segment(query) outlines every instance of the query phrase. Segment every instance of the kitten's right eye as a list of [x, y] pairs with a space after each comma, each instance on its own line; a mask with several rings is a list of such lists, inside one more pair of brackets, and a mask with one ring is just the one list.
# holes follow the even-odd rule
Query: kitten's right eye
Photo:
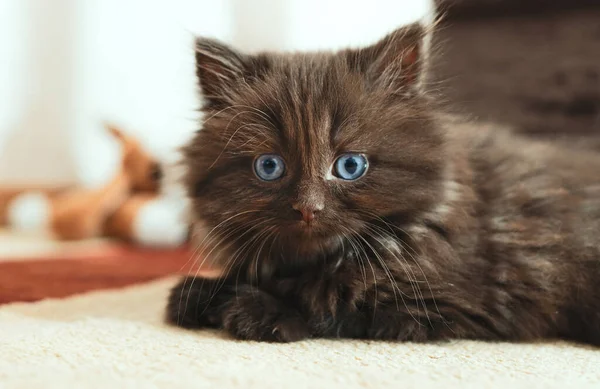
[[261, 180], [266, 181], [273, 181], [278, 179], [282, 177], [285, 170], [285, 165], [283, 160], [280, 156], [273, 154], [265, 154], [260, 156], [255, 160], [254, 165], [254, 169], [256, 174]]

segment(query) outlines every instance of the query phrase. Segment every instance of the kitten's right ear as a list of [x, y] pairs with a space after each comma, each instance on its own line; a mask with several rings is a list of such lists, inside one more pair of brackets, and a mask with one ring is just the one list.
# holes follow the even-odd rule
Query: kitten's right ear
[[228, 46], [215, 40], [206, 38], [197, 38], [195, 44], [196, 72], [203, 96], [207, 103], [213, 106], [224, 106], [230, 103], [234, 86], [244, 75], [247, 60], [244, 56]]

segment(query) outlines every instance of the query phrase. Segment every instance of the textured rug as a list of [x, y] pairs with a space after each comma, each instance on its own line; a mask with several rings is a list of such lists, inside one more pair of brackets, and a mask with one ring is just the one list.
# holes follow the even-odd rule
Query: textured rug
[[87, 293], [67, 298], [0, 306], [0, 384], [1, 388], [259, 388], [425, 388], [570, 388], [600, 388], [600, 351], [582, 346], [559, 343], [539, 344], [489, 344], [477, 342], [458, 342], [422, 345], [381, 342], [334, 340], [314, 340], [284, 345], [234, 341], [220, 332], [206, 331], [193, 332], [167, 326], [163, 322], [164, 303], [169, 289], [176, 281], [173, 277], [127, 288]]

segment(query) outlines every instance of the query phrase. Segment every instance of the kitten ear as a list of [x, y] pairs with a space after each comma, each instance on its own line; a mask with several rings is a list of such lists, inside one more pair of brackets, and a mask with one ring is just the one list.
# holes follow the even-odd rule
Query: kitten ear
[[228, 46], [215, 40], [206, 38], [197, 38], [195, 44], [196, 72], [203, 96], [207, 103], [213, 106], [222, 106], [229, 103], [235, 84], [244, 77], [247, 59], [244, 56]]
[[420, 22], [405, 27], [399, 28], [371, 46], [364, 48], [350, 51], [346, 53], [347, 58], [350, 68], [361, 72], [366, 78], [368, 83], [375, 88], [384, 88], [396, 92], [404, 93], [421, 91], [422, 83], [426, 68], [425, 64], [427, 59], [428, 31]]

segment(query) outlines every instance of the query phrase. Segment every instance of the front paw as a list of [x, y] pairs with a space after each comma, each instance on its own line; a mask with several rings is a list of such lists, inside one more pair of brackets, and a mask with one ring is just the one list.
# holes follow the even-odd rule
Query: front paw
[[309, 338], [309, 332], [307, 324], [298, 313], [285, 307], [281, 302], [272, 296], [260, 290], [247, 286], [238, 288], [236, 295], [228, 303], [223, 313], [223, 326], [234, 336], [241, 339], [248, 340], [274, 342], [293, 342]]
[[421, 342], [426, 341], [428, 337], [428, 326], [424, 323], [419, 322], [417, 319], [393, 310], [380, 310], [375, 312], [371, 319], [371, 323], [367, 331], [367, 338], [381, 340], [391, 340]]
[[186, 277], [179, 282], [170, 292], [166, 314], [167, 321], [173, 324], [186, 328], [219, 327], [221, 324], [220, 312], [223, 304], [234, 296], [230, 283], [223, 279], [207, 279], [196, 277]]

